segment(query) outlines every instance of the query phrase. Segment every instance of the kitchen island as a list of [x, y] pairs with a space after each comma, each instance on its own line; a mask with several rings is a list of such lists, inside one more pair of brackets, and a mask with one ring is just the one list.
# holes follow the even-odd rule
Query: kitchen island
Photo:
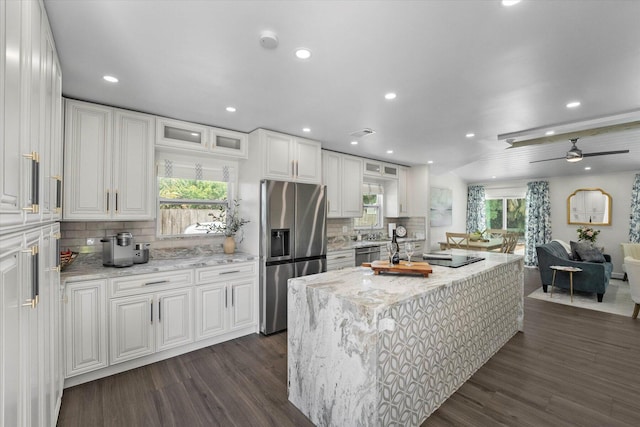
[[471, 253], [487, 259], [456, 269], [434, 266], [430, 277], [389, 275], [373, 275], [370, 269], [361, 267], [290, 279], [288, 293], [288, 398], [315, 424], [321, 426], [356, 426], [419, 425], [452, 394], [523, 326], [523, 261], [521, 256], [495, 253]]

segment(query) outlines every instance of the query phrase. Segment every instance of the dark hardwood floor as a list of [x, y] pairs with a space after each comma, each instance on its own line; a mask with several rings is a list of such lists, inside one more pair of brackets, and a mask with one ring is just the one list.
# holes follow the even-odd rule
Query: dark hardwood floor
[[[640, 426], [640, 321], [625, 317], [525, 298], [525, 331], [515, 336], [422, 425], [429, 426]], [[312, 424], [287, 400], [286, 389], [287, 373], [286, 332], [268, 337], [254, 335], [207, 348], [151, 365], [65, 390], [58, 426], [305, 426]], [[525, 296], [540, 284], [537, 269], [525, 271]]]

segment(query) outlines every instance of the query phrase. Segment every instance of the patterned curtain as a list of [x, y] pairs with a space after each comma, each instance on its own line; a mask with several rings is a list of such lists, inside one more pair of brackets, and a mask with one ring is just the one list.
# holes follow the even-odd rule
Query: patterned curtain
[[481, 231], [486, 229], [485, 208], [485, 191], [484, 186], [469, 186], [468, 189], [467, 214], [466, 223], [466, 232], [471, 233], [477, 230]]
[[528, 266], [537, 266], [537, 261], [536, 246], [546, 243], [551, 242], [551, 222], [549, 192], [549, 184], [545, 181], [537, 181], [527, 183], [526, 205], [525, 254], [524, 264]]
[[634, 183], [632, 188], [631, 201], [631, 207], [629, 237], [629, 242], [636, 243], [640, 243], [640, 174], [636, 174]]

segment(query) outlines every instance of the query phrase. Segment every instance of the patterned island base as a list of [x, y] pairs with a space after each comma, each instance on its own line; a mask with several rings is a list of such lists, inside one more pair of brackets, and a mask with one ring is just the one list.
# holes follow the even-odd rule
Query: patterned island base
[[374, 275], [368, 268], [355, 268], [290, 279], [288, 293], [288, 399], [317, 426], [418, 426], [514, 335], [523, 326], [523, 258], [516, 255], [482, 253], [486, 260], [456, 269], [434, 266], [429, 278], [410, 276]]

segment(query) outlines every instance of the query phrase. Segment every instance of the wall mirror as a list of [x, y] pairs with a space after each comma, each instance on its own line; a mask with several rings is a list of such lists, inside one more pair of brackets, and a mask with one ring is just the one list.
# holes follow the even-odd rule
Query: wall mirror
[[578, 189], [569, 196], [567, 200], [567, 212], [568, 224], [593, 225], [611, 225], [611, 214], [612, 200], [610, 195], [601, 189], [597, 188], [591, 188], [589, 189]]

